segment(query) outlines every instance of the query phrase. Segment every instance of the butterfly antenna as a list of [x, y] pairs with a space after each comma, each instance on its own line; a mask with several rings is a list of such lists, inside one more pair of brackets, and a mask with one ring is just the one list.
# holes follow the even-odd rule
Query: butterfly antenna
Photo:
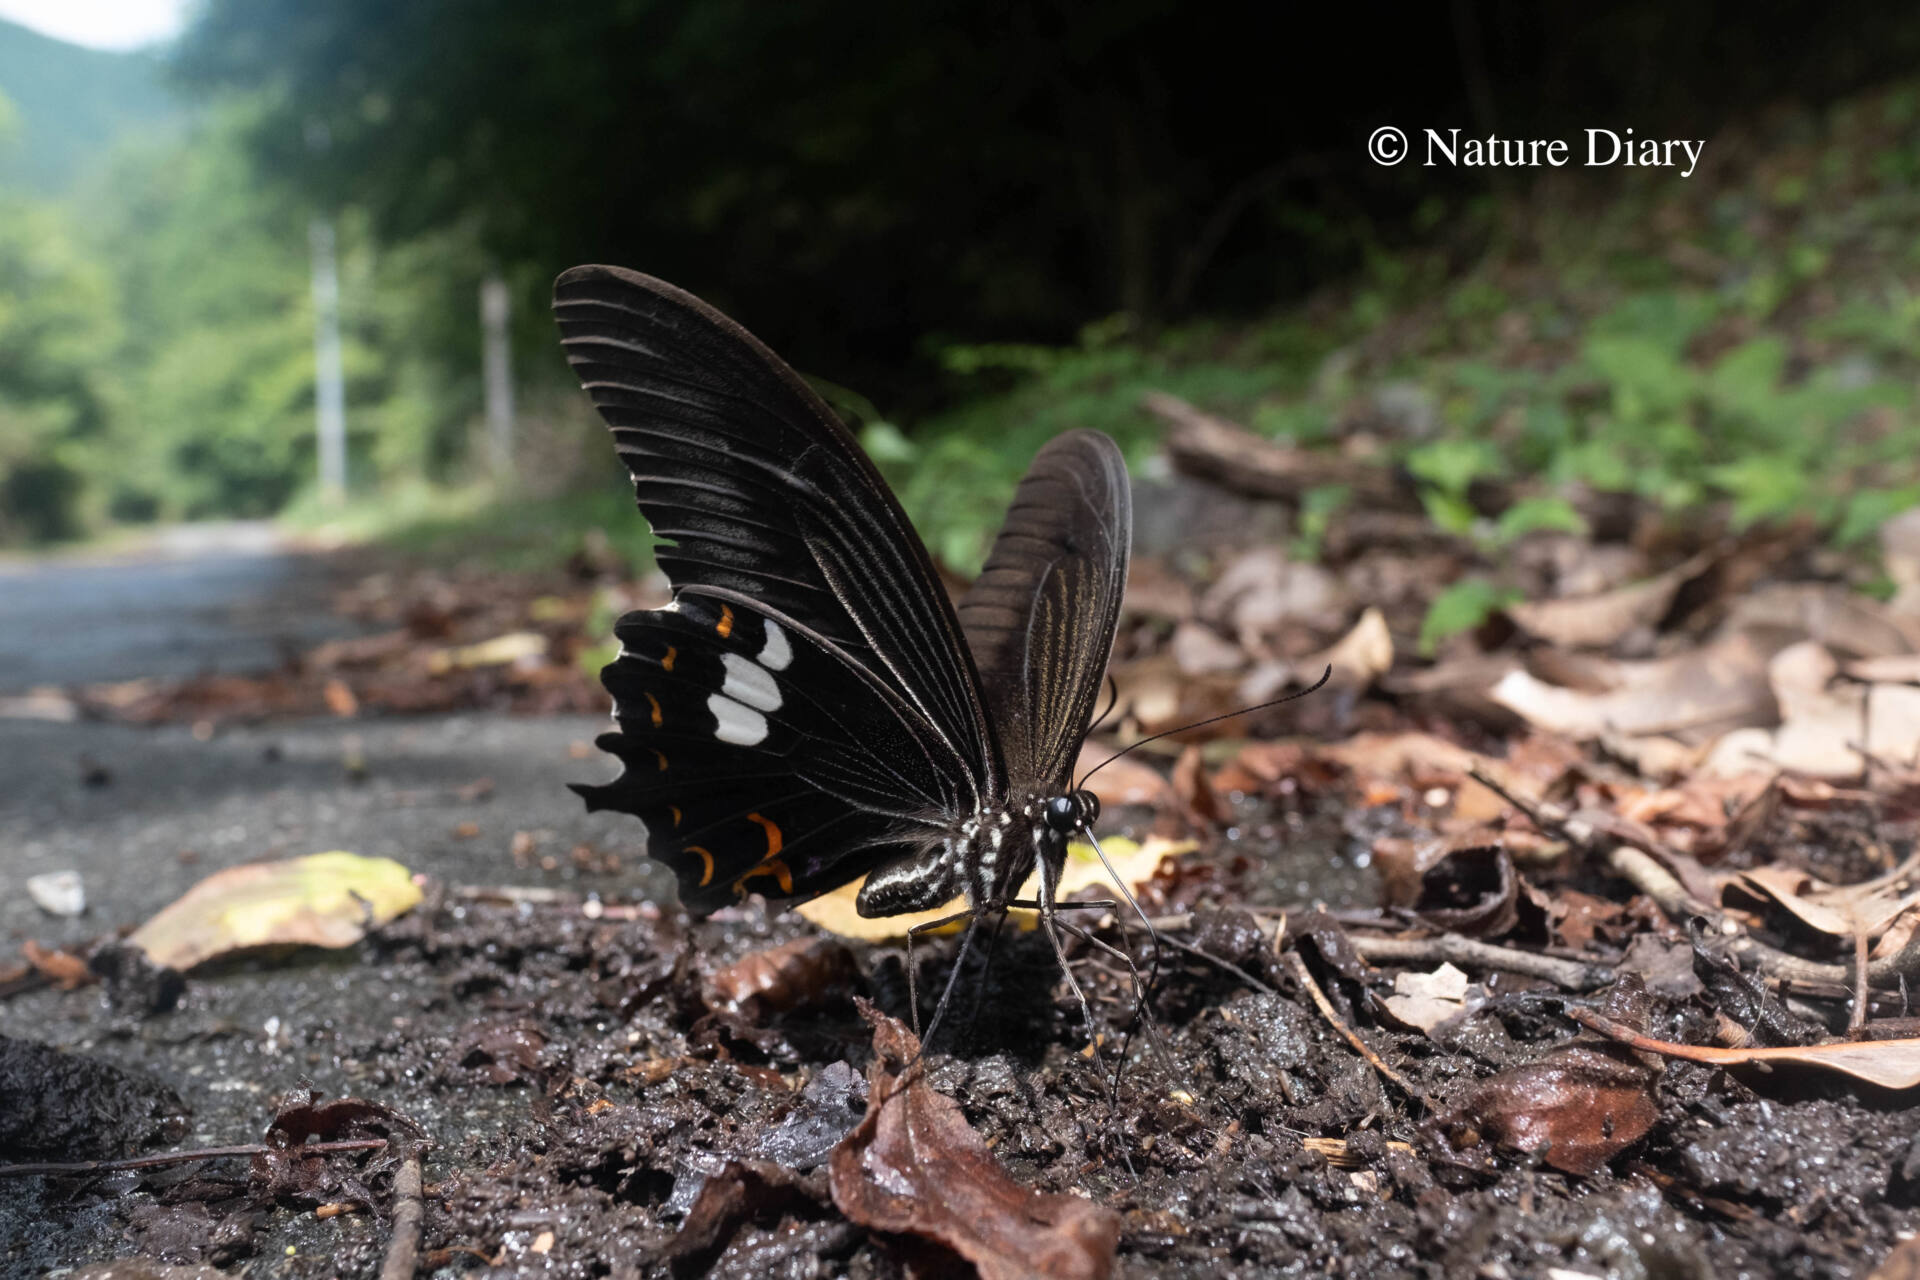
[[1158, 732], [1130, 744], [1090, 769], [1075, 786], [1076, 790], [1084, 788], [1089, 779], [1107, 765], [1138, 748], [1157, 740], [1223, 721], [1284, 704], [1312, 694], [1327, 684], [1332, 674], [1330, 663], [1318, 681], [1306, 688], [1278, 698]]

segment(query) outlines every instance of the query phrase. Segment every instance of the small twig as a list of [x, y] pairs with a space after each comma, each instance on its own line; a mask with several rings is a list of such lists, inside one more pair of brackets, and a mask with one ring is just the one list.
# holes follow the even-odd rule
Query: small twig
[[[1445, 961], [1539, 978], [1574, 991], [1592, 990], [1611, 982], [1615, 975], [1608, 967], [1496, 946], [1449, 933], [1425, 938], [1400, 938], [1348, 932], [1347, 936], [1362, 959], [1395, 963], [1438, 963]], [[1193, 926], [1192, 913], [1179, 913], [1153, 919], [1153, 924], [1163, 935]], [[1224, 964], [1217, 958], [1168, 936], [1166, 941], [1184, 950], [1194, 951], [1215, 964]], [[1276, 937], [1286, 918], [1281, 915], [1273, 925], [1261, 920], [1270, 937]], [[1257, 986], [1263, 985], [1236, 969], [1237, 973]]]
[[[1809, 961], [1748, 936], [1742, 929], [1728, 935], [1725, 914], [1691, 896], [1677, 878], [1650, 855], [1623, 844], [1607, 852], [1607, 867], [1654, 900], [1668, 915], [1682, 920], [1695, 915], [1708, 920], [1712, 933], [1725, 938], [1729, 955], [1770, 978], [1791, 982], [1797, 987], [1824, 987], [1845, 991], [1857, 976], [1848, 965]], [[1909, 977], [1920, 976], [1920, 931], [1899, 952], [1871, 962], [1866, 969], [1867, 984], [1897, 990]]]
[[1473, 766], [1468, 772], [1469, 777], [1492, 791], [1527, 818], [1541, 833], [1547, 833], [1564, 826], [1564, 819], [1557, 818], [1538, 803], [1520, 796], [1479, 766]]
[[271, 1147], [263, 1144], [250, 1144], [167, 1153], [117, 1160], [0, 1165], [0, 1178], [114, 1172], [145, 1169], [224, 1158], [249, 1158], [285, 1152], [301, 1154], [319, 1154], [348, 1151], [381, 1149], [387, 1145], [386, 1139], [371, 1138], [308, 1143], [292, 1148]]
[[1307, 967], [1299, 951], [1286, 952], [1285, 959], [1290, 969], [1328, 1022], [1373, 1068], [1382, 1078], [1392, 1083], [1406, 1095], [1430, 1111], [1435, 1110], [1430, 1100], [1374, 1052], [1340, 1016]]
[[1371, 962], [1430, 964], [1448, 962], [1463, 966], [1503, 971], [1541, 979], [1570, 990], [1589, 991], [1613, 982], [1615, 975], [1610, 968], [1502, 947], [1451, 934], [1420, 938], [1389, 937], [1350, 933], [1348, 937], [1359, 956]]
[[1862, 1039], [1868, 1018], [1871, 986], [1868, 975], [1869, 965], [1869, 937], [1865, 928], [1856, 927], [1853, 933], [1853, 989], [1847, 1033], [1850, 1039]]
[[395, 1175], [390, 1241], [378, 1280], [411, 1280], [418, 1265], [422, 1224], [424, 1213], [422, 1186], [422, 1160], [418, 1146], [408, 1149]]

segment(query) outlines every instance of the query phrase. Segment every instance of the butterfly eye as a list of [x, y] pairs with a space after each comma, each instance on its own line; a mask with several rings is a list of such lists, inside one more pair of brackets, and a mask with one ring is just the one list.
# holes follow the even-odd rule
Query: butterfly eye
[[1056, 796], [1046, 801], [1044, 809], [1044, 821], [1051, 830], [1063, 833], [1070, 832], [1075, 829], [1079, 816], [1079, 807], [1074, 797], [1064, 796]]
[[1090, 790], [1083, 789], [1074, 793], [1072, 800], [1077, 809], [1077, 825], [1084, 829], [1090, 827], [1098, 821], [1101, 809], [1098, 797]]

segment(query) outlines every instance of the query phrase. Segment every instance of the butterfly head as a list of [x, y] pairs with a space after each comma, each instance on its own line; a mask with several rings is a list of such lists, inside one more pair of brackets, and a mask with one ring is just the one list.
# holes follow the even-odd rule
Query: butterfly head
[[1090, 790], [1080, 789], [1068, 795], [1053, 797], [1045, 802], [1042, 815], [1044, 822], [1049, 829], [1063, 836], [1088, 830], [1098, 819], [1101, 810], [1098, 799]]

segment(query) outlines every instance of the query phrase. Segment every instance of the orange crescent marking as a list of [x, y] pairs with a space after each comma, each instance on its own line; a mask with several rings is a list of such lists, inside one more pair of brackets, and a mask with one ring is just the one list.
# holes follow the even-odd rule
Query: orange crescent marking
[[733, 885], [736, 894], [743, 896], [748, 892], [746, 885], [747, 881], [757, 876], [770, 875], [774, 877], [780, 886], [782, 893], [790, 896], [793, 892], [793, 881], [791, 872], [784, 862], [778, 859], [769, 859], [736, 880]]
[[663, 725], [663, 716], [661, 707], [654, 695], [649, 692], [645, 695], [650, 704], [651, 710], [650, 718], [653, 727], [658, 728]]
[[760, 825], [766, 833], [768, 846], [762, 860], [772, 859], [781, 852], [783, 845], [783, 838], [781, 830], [777, 824], [758, 813], [749, 813], [748, 820]]
[[704, 887], [709, 884], [714, 874], [715, 866], [713, 855], [702, 846], [687, 846], [687, 851], [699, 855], [704, 865], [703, 874], [699, 882], [700, 886]]
[[662, 669], [670, 673], [673, 669], [677, 654], [677, 650], [674, 646], [669, 646], [662, 661]]
[[656, 756], [658, 761], [658, 770], [665, 771], [668, 767], [668, 760], [666, 755], [657, 748], [650, 748]]
[[730, 606], [723, 605], [721, 617], [716, 625], [717, 632], [723, 638], [729, 637], [733, 626], [733, 613]]
[[682, 819], [682, 811], [678, 806], [674, 805], [669, 806], [671, 812], [673, 825], [677, 828]]

